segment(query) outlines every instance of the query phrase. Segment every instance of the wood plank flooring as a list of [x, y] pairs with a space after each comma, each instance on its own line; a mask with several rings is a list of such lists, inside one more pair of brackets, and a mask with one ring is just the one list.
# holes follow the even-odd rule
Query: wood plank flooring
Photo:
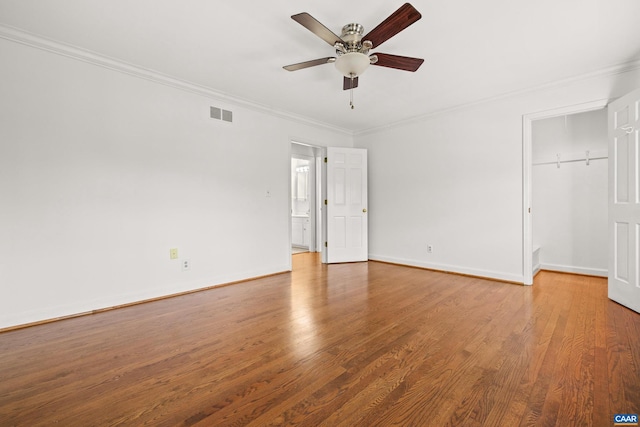
[[290, 425], [313, 426], [612, 426], [614, 413], [640, 413], [640, 315], [606, 299], [606, 279], [542, 272], [537, 276], [533, 288], [374, 262], [325, 266], [319, 264], [316, 253], [294, 255], [294, 272], [125, 308], [0, 334], [0, 426], [103, 426], [116, 425], [193, 426]]

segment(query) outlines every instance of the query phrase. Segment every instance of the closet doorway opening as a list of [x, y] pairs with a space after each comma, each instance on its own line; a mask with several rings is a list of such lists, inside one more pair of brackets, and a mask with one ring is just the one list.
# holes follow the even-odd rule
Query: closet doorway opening
[[291, 196], [290, 200], [291, 250], [292, 255], [304, 252], [321, 252], [322, 232], [322, 206], [320, 202], [321, 196], [322, 173], [321, 162], [323, 154], [321, 148], [298, 142], [291, 142]]
[[608, 261], [608, 203], [607, 100], [524, 116], [524, 240], [523, 276], [527, 285], [532, 284], [534, 275], [541, 270], [547, 270], [607, 277]]

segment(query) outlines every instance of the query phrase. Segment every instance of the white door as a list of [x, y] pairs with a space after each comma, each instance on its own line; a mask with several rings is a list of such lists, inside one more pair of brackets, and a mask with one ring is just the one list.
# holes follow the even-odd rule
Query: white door
[[640, 151], [639, 145], [640, 129], [640, 90], [637, 90], [611, 103], [608, 110], [609, 144], [609, 265], [608, 294], [609, 298], [635, 311], [640, 312]]
[[342, 148], [332, 148], [327, 148], [327, 189], [326, 194], [327, 216], [327, 253], [326, 262], [331, 263], [368, 261], [368, 232], [367, 209], [367, 153], [366, 149]]

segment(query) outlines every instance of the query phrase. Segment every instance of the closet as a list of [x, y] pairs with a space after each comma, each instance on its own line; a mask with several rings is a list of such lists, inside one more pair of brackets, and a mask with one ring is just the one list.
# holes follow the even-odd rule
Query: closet
[[607, 276], [608, 249], [607, 228], [607, 184], [608, 180], [607, 125], [606, 109], [539, 120], [532, 122], [532, 150], [533, 158], [532, 177], [533, 239], [534, 271], [541, 269], [602, 276]]

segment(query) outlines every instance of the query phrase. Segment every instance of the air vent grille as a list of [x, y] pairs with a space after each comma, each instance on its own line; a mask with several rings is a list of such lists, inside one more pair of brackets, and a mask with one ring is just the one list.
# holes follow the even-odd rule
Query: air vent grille
[[233, 115], [232, 111], [226, 110], [211, 106], [210, 109], [210, 117], [214, 119], [220, 120], [228, 122], [232, 122], [233, 120]]

